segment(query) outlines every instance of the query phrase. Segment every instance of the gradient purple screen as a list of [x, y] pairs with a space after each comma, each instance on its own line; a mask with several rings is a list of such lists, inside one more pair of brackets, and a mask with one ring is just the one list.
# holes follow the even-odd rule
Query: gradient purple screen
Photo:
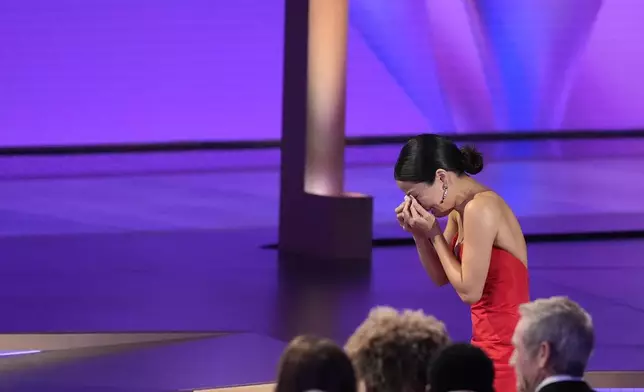
[[[159, 142], [205, 140], [253, 140], [276, 139], [280, 137], [283, 0], [1, 0], [0, 5], [0, 146], [56, 145]], [[349, 40], [347, 130], [349, 136], [408, 134], [429, 131], [460, 133], [557, 129], [630, 129], [644, 126], [644, 45], [644, 0], [408, 0], [351, 0], [351, 26]]]

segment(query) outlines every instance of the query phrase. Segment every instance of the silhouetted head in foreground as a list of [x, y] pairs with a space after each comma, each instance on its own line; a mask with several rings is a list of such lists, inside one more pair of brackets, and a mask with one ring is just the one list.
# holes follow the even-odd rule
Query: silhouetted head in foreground
[[457, 343], [446, 347], [439, 352], [433, 362], [429, 372], [429, 376], [430, 392], [437, 392], [466, 391], [479, 392], [494, 392], [494, 381], [495, 375], [493, 361], [479, 348], [467, 343]]
[[278, 373], [278, 378], [275, 392], [301, 392], [310, 391], [339, 392], [356, 392], [357, 388], [356, 376], [350, 359], [340, 347], [331, 340], [312, 336], [299, 336], [292, 340], [283, 353], [280, 362]]
[[449, 189], [453, 186], [458, 187], [459, 181], [481, 172], [483, 168], [483, 157], [473, 146], [467, 146], [460, 148], [450, 140], [439, 135], [431, 134], [422, 134], [411, 139], [402, 147], [394, 171], [394, 177], [400, 189], [407, 194], [413, 197], [427, 210], [439, 217], [447, 215], [455, 206], [455, 200], [450, 196]]

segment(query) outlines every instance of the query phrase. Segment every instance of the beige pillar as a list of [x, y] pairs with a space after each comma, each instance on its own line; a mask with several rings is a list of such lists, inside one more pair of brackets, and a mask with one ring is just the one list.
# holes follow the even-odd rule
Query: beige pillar
[[307, 268], [363, 269], [370, 264], [372, 235], [372, 199], [365, 195], [349, 194], [344, 191], [345, 105], [348, 20], [348, 0], [286, 0], [283, 96], [279, 246], [280, 259], [284, 265]]

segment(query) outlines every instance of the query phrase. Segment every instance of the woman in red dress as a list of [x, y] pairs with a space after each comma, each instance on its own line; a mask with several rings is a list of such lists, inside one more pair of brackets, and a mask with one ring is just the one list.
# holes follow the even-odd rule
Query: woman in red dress
[[[405, 194], [404, 201], [396, 209], [397, 218], [402, 227], [413, 235], [422, 264], [433, 282], [439, 286], [450, 283], [462, 300], [471, 306], [472, 330], [472, 343], [485, 351], [495, 363], [495, 392], [516, 392], [515, 374], [509, 363], [513, 350], [511, 339], [519, 317], [518, 306], [529, 301], [527, 261], [527, 248], [521, 228], [514, 213], [500, 196], [471, 177], [483, 169], [482, 155], [471, 147], [458, 148], [452, 141], [438, 135], [424, 134], [410, 139], [401, 151], [395, 167], [395, 178], [398, 186]], [[448, 217], [444, 232], [437, 223], [435, 217]]]

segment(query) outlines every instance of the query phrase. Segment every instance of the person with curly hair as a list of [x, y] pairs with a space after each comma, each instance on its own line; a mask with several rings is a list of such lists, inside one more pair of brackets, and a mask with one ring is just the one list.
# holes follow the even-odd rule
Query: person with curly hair
[[346, 343], [345, 350], [353, 362], [358, 378], [364, 386], [367, 392], [426, 392], [428, 387], [428, 371], [432, 358], [437, 351], [449, 343], [450, 339], [444, 324], [432, 316], [426, 315], [421, 311], [404, 310], [400, 312], [390, 307], [377, 307], [371, 311], [367, 318], [356, 330]]

